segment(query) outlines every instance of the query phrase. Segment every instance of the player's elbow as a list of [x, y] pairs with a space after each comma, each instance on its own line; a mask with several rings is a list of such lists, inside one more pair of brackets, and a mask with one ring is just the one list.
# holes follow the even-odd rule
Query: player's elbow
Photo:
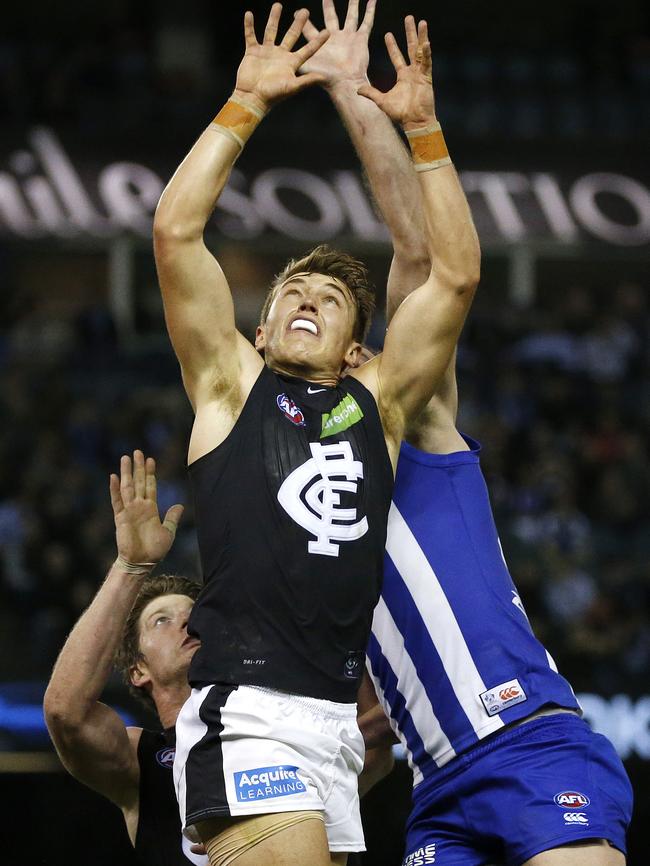
[[472, 301], [480, 280], [480, 258], [475, 261], [469, 260], [462, 263], [462, 265], [451, 269], [445, 269], [441, 272], [439, 268], [435, 268], [438, 284], [444, 286], [449, 293], [461, 299], [468, 304]]
[[169, 250], [180, 244], [202, 239], [204, 226], [199, 221], [192, 219], [181, 218], [170, 208], [163, 204], [161, 199], [154, 217], [153, 230], [154, 247], [157, 255], [163, 255]]
[[44, 698], [43, 707], [45, 721], [52, 737], [61, 739], [69, 737], [82, 726], [84, 717], [82, 707], [82, 702], [76, 700], [50, 685], [46, 691]]
[[481, 270], [481, 257], [480, 252], [478, 249], [475, 255], [467, 259], [463, 273], [463, 278], [462, 283], [464, 290], [469, 292], [473, 296], [480, 282]]
[[425, 279], [431, 268], [431, 259], [429, 251], [424, 239], [410, 236], [402, 240], [393, 237], [393, 263], [392, 267], [413, 276], [413, 280], [420, 283]]

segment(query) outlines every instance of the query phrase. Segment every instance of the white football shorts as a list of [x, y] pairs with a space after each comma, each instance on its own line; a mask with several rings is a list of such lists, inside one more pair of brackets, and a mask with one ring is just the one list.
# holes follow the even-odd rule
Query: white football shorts
[[341, 703], [290, 694], [255, 686], [216, 684], [193, 690], [183, 707], [176, 722], [176, 750], [173, 769], [183, 831], [192, 841], [198, 841], [195, 824], [213, 817], [254, 815], [293, 811], [313, 810], [322, 811], [331, 852], [365, 851], [359, 808], [358, 776], [363, 767], [365, 753], [363, 740], [356, 721], [356, 704]]

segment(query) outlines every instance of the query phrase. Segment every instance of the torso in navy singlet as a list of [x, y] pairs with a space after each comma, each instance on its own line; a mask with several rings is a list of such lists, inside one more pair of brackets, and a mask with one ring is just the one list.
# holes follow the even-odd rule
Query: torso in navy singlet
[[135, 851], [139, 862], [144, 866], [209, 866], [208, 856], [192, 854], [190, 847], [191, 843], [182, 834], [178, 805], [174, 788], [172, 768], [175, 748], [174, 728], [164, 732], [142, 731], [137, 752], [140, 771], [139, 800], [139, 814], [135, 845]]
[[368, 666], [383, 704], [407, 750], [416, 785], [483, 738], [547, 705], [579, 710], [571, 685], [558, 673], [552, 658], [533, 634], [521, 600], [504, 561], [479, 460], [480, 444], [466, 437], [470, 450], [443, 455], [423, 453], [404, 443], [399, 458], [388, 526], [384, 579], [381, 598], [375, 611], [368, 651]]
[[394, 479], [375, 400], [362, 384], [348, 376], [337, 387], [324, 387], [295, 378], [283, 377], [264, 367], [231, 433], [221, 445], [189, 466], [205, 585], [192, 611], [188, 631], [202, 640], [190, 667], [190, 683], [197, 687], [216, 682], [251, 684], [341, 702], [354, 702], [362, 671], [373, 608], [380, 593], [387, 516]]

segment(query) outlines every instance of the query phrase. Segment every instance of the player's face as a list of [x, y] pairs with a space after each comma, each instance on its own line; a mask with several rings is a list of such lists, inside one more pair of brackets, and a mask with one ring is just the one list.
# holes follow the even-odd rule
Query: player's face
[[285, 372], [321, 382], [336, 383], [345, 365], [355, 366], [359, 345], [353, 338], [356, 315], [356, 304], [348, 288], [336, 278], [318, 273], [304, 273], [293, 276], [277, 289], [265, 323], [257, 329], [256, 347], [264, 350], [266, 363], [279, 372]]
[[[138, 665], [134, 678], [135, 685], [143, 685], [145, 681], [157, 686], [168, 686], [179, 680], [186, 682], [189, 665], [194, 654], [200, 645], [198, 639], [188, 636], [187, 631], [187, 623], [194, 601], [186, 595], [176, 594], [168, 594], [154, 599], [145, 606], [140, 615], [139, 622], [139, 646], [143, 659]], [[139, 675], [145, 679], [138, 681]]]

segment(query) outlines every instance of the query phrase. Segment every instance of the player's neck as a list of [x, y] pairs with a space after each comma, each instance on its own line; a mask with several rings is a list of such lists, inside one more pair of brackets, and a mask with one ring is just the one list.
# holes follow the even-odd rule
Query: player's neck
[[275, 373], [281, 376], [302, 379], [313, 384], [329, 387], [335, 387], [340, 381], [340, 376], [331, 371], [316, 371], [308, 365], [304, 365], [282, 364], [275, 361], [267, 362], [267, 366]]
[[181, 709], [190, 694], [190, 688], [186, 681], [184, 683], [171, 686], [154, 688], [152, 694], [152, 698], [156, 707], [157, 714], [164, 729], [166, 729], [174, 726]]

